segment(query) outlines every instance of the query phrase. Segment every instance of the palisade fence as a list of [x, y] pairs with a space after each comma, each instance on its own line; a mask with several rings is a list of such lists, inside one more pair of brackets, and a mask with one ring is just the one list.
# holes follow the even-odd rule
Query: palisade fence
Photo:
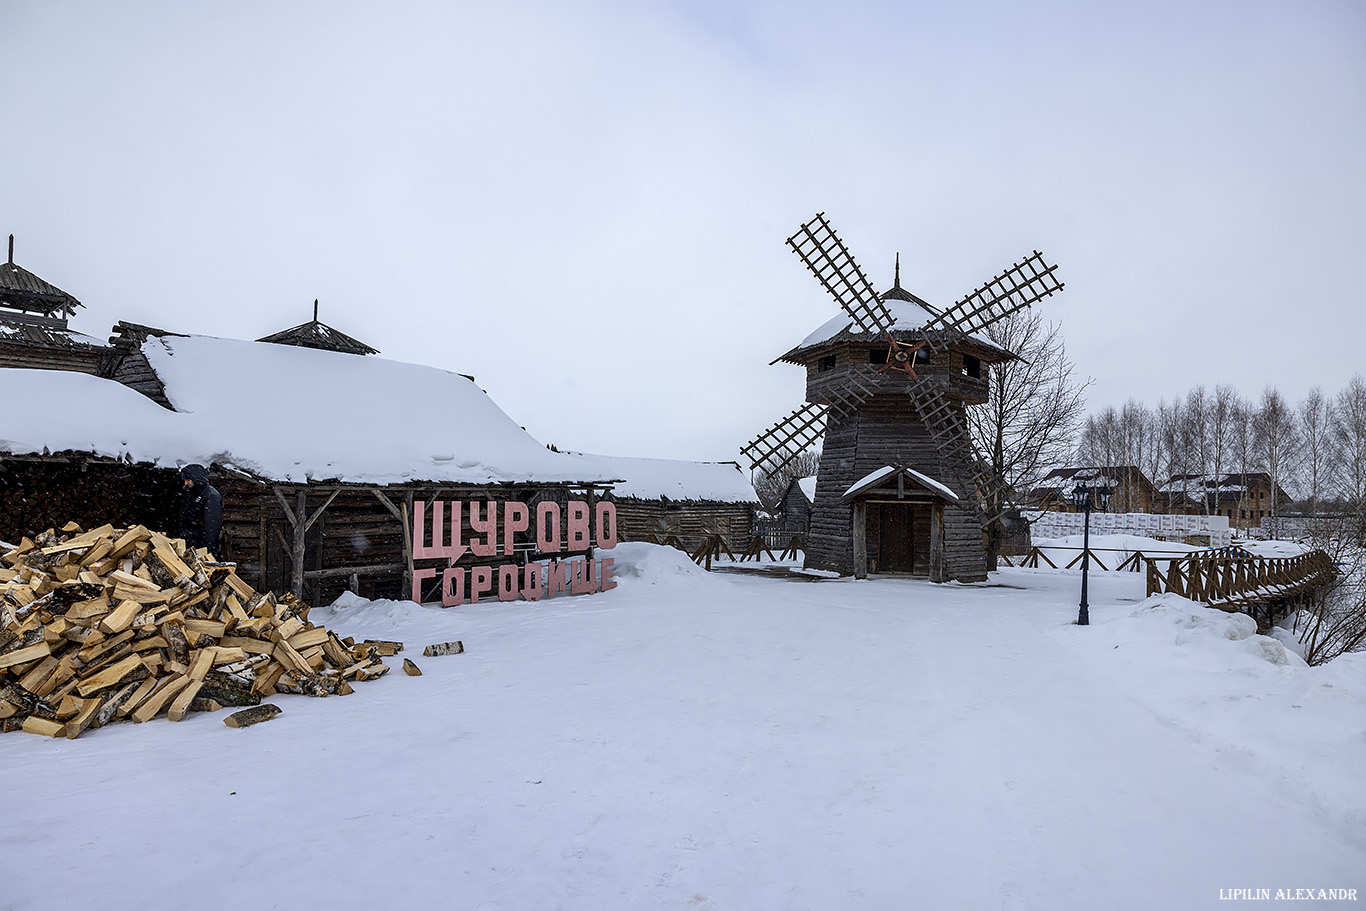
[[[1195, 515], [1157, 515], [1142, 513], [1115, 513], [1093, 512], [1090, 517], [1091, 535], [1125, 534], [1184, 543], [1195, 543], [1216, 548], [1230, 546], [1232, 534], [1227, 517]], [[1030, 539], [1036, 542], [1041, 539], [1083, 534], [1084, 513], [1070, 513], [1046, 511], [1023, 511], [1022, 515], [1030, 524]]]

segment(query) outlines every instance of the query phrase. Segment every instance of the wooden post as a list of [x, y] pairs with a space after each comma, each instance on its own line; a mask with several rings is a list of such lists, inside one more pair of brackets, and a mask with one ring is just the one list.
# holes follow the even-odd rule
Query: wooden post
[[305, 488], [300, 488], [296, 493], [296, 501], [293, 543], [292, 578], [291, 590], [296, 597], [303, 598], [305, 552], [305, 536], [307, 531], [306, 514], [306, 501], [307, 493]]
[[411, 597], [411, 588], [414, 575], [412, 529], [409, 519], [412, 496], [410, 490], [406, 499], [400, 504], [402, 513], [404, 557], [406, 566], [403, 581], [403, 588], [400, 594], [400, 600], [407, 597]]
[[866, 502], [857, 499], [852, 505], [852, 525], [854, 576], [858, 579], [866, 579], [868, 562], [866, 534]]
[[943, 522], [944, 504], [937, 500], [932, 506], [931, 515], [929, 565], [929, 580], [933, 583], [942, 583], [946, 581], [946, 574], [944, 562], [943, 533], [944, 520]]
[[259, 522], [259, 549], [257, 590], [263, 592], [268, 591], [268, 547], [266, 510], [266, 501], [262, 498], [258, 498]]

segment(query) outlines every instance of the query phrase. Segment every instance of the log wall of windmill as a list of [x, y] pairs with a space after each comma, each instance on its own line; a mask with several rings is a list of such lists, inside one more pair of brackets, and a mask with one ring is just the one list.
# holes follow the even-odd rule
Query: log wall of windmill
[[[881, 365], [870, 362], [870, 355], [887, 351], [886, 341], [874, 343], [845, 343], [820, 350], [820, 357], [812, 357], [807, 365], [807, 401], [823, 401], [844, 391], [852, 378], [875, 394], [903, 394], [912, 381], [906, 373], [895, 369], [881, 370]], [[938, 378], [944, 383], [943, 392], [950, 399], [976, 404], [985, 403], [988, 398], [989, 364], [982, 360], [983, 356], [992, 356], [987, 349], [975, 349], [978, 360], [978, 376], [970, 376], [967, 358], [975, 356], [961, 347], [953, 347], [932, 356], [931, 363], [916, 365], [917, 376]], [[821, 359], [826, 359], [827, 368], [821, 369]], [[829, 356], [835, 357], [833, 366], [828, 365]]]
[[620, 539], [625, 540], [641, 540], [648, 536], [676, 534], [687, 544], [699, 543], [712, 532], [720, 533], [732, 550], [745, 547], [753, 534], [756, 503], [697, 500], [650, 499], [608, 496], [616, 504]]
[[807, 563], [809, 567], [853, 574], [852, 510], [839, 502], [851, 485], [881, 467], [898, 464], [911, 467], [945, 484], [959, 494], [960, 502], [945, 504], [944, 551], [946, 575], [965, 582], [985, 579], [985, 555], [975, 498], [970, 491], [966, 465], [953, 472], [942, 462], [938, 447], [906, 395], [876, 395], [861, 404], [856, 414], [841, 416], [833, 413], [827, 426], [818, 475], [816, 498], [812, 513]]

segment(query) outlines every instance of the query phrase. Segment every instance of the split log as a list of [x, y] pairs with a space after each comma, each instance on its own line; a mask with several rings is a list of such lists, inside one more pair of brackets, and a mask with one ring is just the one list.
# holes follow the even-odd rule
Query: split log
[[402, 667], [405, 673], [410, 676], [421, 676], [422, 672], [417, 665], [407, 658], [404, 658]]
[[258, 706], [240, 711], [228, 716], [224, 720], [225, 725], [235, 728], [242, 728], [272, 719], [281, 713], [281, 709], [273, 704], [267, 703]]
[[429, 645], [424, 649], [423, 654], [426, 657], [433, 657], [464, 653], [463, 641], [456, 641]]

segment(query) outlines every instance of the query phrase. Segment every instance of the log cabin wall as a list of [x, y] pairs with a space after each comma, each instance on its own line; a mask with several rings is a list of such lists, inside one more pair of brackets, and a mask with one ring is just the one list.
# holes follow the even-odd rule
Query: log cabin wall
[[710, 533], [719, 532], [732, 550], [746, 546], [753, 534], [756, 503], [690, 500], [620, 498], [608, 495], [616, 505], [621, 540], [642, 540], [647, 536], [656, 536], [662, 533], [678, 535], [686, 544], [698, 544]]
[[806, 537], [810, 528], [812, 505], [795, 480], [790, 483], [780, 506], [780, 534], [784, 544], [794, 536]]
[[163, 383], [151, 367], [145, 355], [139, 349], [118, 358], [107, 374], [109, 378], [146, 396], [165, 408], [173, 410]]
[[96, 459], [88, 456], [0, 456], [0, 539], [15, 544], [22, 538], [75, 521], [88, 529], [107, 523], [120, 527], [141, 524], [153, 529], [176, 532], [179, 526], [181, 481], [177, 469]]
[[[595, 504], [601, 492], [581, 485], [544, 483], [476, 485], [406, 485], [374, 486], [317, 482], [308, 485], [266, 482], [236, 475], [212, 479], [224, 499], [225, 558], [239, 563], [239, 574], [258, 590], [291, 591], [297, 579], [294, 561], [299, 495], [303, 494], [304, 515], [313, 521], [304, 534], [303, 563], [303, 598], [314, 604], [330, 603], [347, 589], [367, 598], [409, 599], [405, 526], [411, 527], [414, 500], [425, 502], [428, 517], [434, 500], [488, 503], [525, 502], [533, 513], [538, 502], [554, 501], [564, 510], [571, 499]], [[462, 565], [522, 563], [534, 553], [533, 535], [528, 531], [515, 534], [512, 556], [504, 553], [501, 537], [495, 557], [466, 557]], [[475, 536], [466, 509], [462, 511], [462, 541]], [[439, 565], [440, 561], [420, 561], [419, 566]]]
[[36, 345], [19, 343], [7, 339], [0, 341], [0, 368], [17, 368], [59, 370], [99, 376], [108, 355], [107, 349], [82, 345]]

